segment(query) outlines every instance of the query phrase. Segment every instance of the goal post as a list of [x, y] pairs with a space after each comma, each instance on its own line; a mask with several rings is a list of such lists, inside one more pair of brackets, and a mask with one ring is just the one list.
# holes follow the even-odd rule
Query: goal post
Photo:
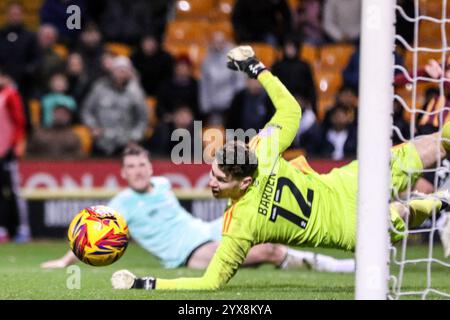
[[362, 8], [360, 54], [359, 110], [358, 121], [358, 159], [359, 163], [358, 190], [358, 213], [357, 230], [355, 299], [386, 299], [388, 292], [389, 268], [389, 251], [388, 220], [390, 189], [390, 149], [391, 145], [393, 92], [394, 38], [395, 0], [362, 0]]

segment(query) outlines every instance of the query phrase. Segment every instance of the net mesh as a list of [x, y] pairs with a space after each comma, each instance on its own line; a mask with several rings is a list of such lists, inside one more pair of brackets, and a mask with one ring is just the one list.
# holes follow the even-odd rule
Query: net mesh
[[[447, 120], [450, 107], [446, 93], [450, 92], [450, 71], [447, 76], [447, 59], [449, 48], [446, 40], [450, 34], [450, 9], [446, 0], [414, 0], [410, 2], [398, 0], [396, 5], [397, 27], [400, 22], [412, 31], [408, 40], [408, 32], [399, 32], [395, 35], [396, 45], [396, 54], [404, 58], [403, 65], [396, 60], [395, 67], [394, 124], [394, 140], [401, 143], [410, 141], [419, 135], [438, 131]], [[418, 228], [404, 231], [404, 237], [401, 242], [391, 247], [390, 282], [390, 290], [388, 295], [389, 299], [416, 298], [450, 298], [450, 292], [435, 274], [450, 274], [450, 266], [449, 259], [445, 257], [440, 241], [440, 231], [448, 216], [444, 213], [433, 212], [431, 219]], [[445, 188], [449, 173], [450, 162], [440, 158], [435, 167], [421, 171], [428, 178], [422, 181], [435, 189]], [[409, 186], [404, 194], [395, 196], [396, 200], [406, 204], [413, 197], [416, 186], [412, 185], [412, 175], [415, 173], [411, 171]], [[392, 224], [390, 229], [395, 233], [401, 233]], [[430, 59], [437, 62], [432, 70]], [[410, 250], [412, 246], [416, 246], [415, 250]]]

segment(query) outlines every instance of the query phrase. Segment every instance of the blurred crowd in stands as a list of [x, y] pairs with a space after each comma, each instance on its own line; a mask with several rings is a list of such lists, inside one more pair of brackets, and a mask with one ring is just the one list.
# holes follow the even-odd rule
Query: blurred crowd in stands
[[[226, 68], [226, 52], [236, 44], [252, 44], [257, 54], [298, 100], [303, 110], [300, 129], [292, 147], [301, 150], [309, 156], [336, 159], [352, 158], [356, 156], [359, 70], [360, 0], [177, 0], [132, 0], [32, 0], [1, 3], [3, 16], [0, 31], [0, 113], [2, 129], [9, 128], [10, 134], [0, 136], [0, 158], [8, 152], [18, 156], [52, 159], [117, 156], [130, 141], [140, 142], [156, 157], [168, 158], [176, 141], [171, 141], [171, 132], [181, 127], [194, 135], [194, 120], [202, 120], [203, 129], [211, 128], [260, 129], [275, 111], [260, 84]], [[409, 138], [409, 116], [397, 100], [394, 109], [394, 121], [399, 130], [394, 132], [394, 139], [397, 143]], [[414, 40], [414, 25], [397, 13], [397, 31], [410, 45]], [[81, 29], [70, 30], [66, 24], [69, 15], [66, 10], [69, 5], [77, 5], [81, 10]], [[396, 63], [411, 71], [411, 54], [398, 44], [396, 52]], [[440, 93], [433, 87], [423, 87], [416, 105], [425, 105]], [[407, 99], [410, 89], [404, 75], [397, 70], [398, 93]], [[414, 16], [414, 1], [405, 0], [397, 2], [409, 16]]]

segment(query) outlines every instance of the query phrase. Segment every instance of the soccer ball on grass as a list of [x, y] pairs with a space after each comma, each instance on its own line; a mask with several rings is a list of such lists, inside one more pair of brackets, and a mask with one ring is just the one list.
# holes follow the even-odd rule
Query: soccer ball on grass
[[99, 205], [86, 208], [82, 210], [75, 216], [70, 225], [68, 231], [68, 236], [70, 247], [75, 255], [82, 261], [87, 264], [95, 266], [105, 266], [111, 264], [119, 259], [124, 254], [128, 244], [129, 237], [127, 224], [124, 218], [115, 210], [106, 206]]

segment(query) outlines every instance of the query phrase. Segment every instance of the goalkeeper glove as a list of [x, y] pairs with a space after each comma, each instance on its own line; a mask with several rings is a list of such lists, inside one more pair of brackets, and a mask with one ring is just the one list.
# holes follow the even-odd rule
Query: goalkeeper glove
[[242, 71], [246, 73], [251, 79], [256, 79], [259, 74], [266, 69], [265, 65], [263, 63], [256, 59], [255, 54], [253, 50], [250, 46], [239, 46], [231, 49], [227, 55], [228, 60], [227, 67], [233, 70], [238, 71]]
[[119, 270], [112, 275], [111, 282], [114, 289], [140, 289], [151, 290], [155, 289], [156, 279], [152, 277], [137, 278], [134, 274], [127, 270]]

